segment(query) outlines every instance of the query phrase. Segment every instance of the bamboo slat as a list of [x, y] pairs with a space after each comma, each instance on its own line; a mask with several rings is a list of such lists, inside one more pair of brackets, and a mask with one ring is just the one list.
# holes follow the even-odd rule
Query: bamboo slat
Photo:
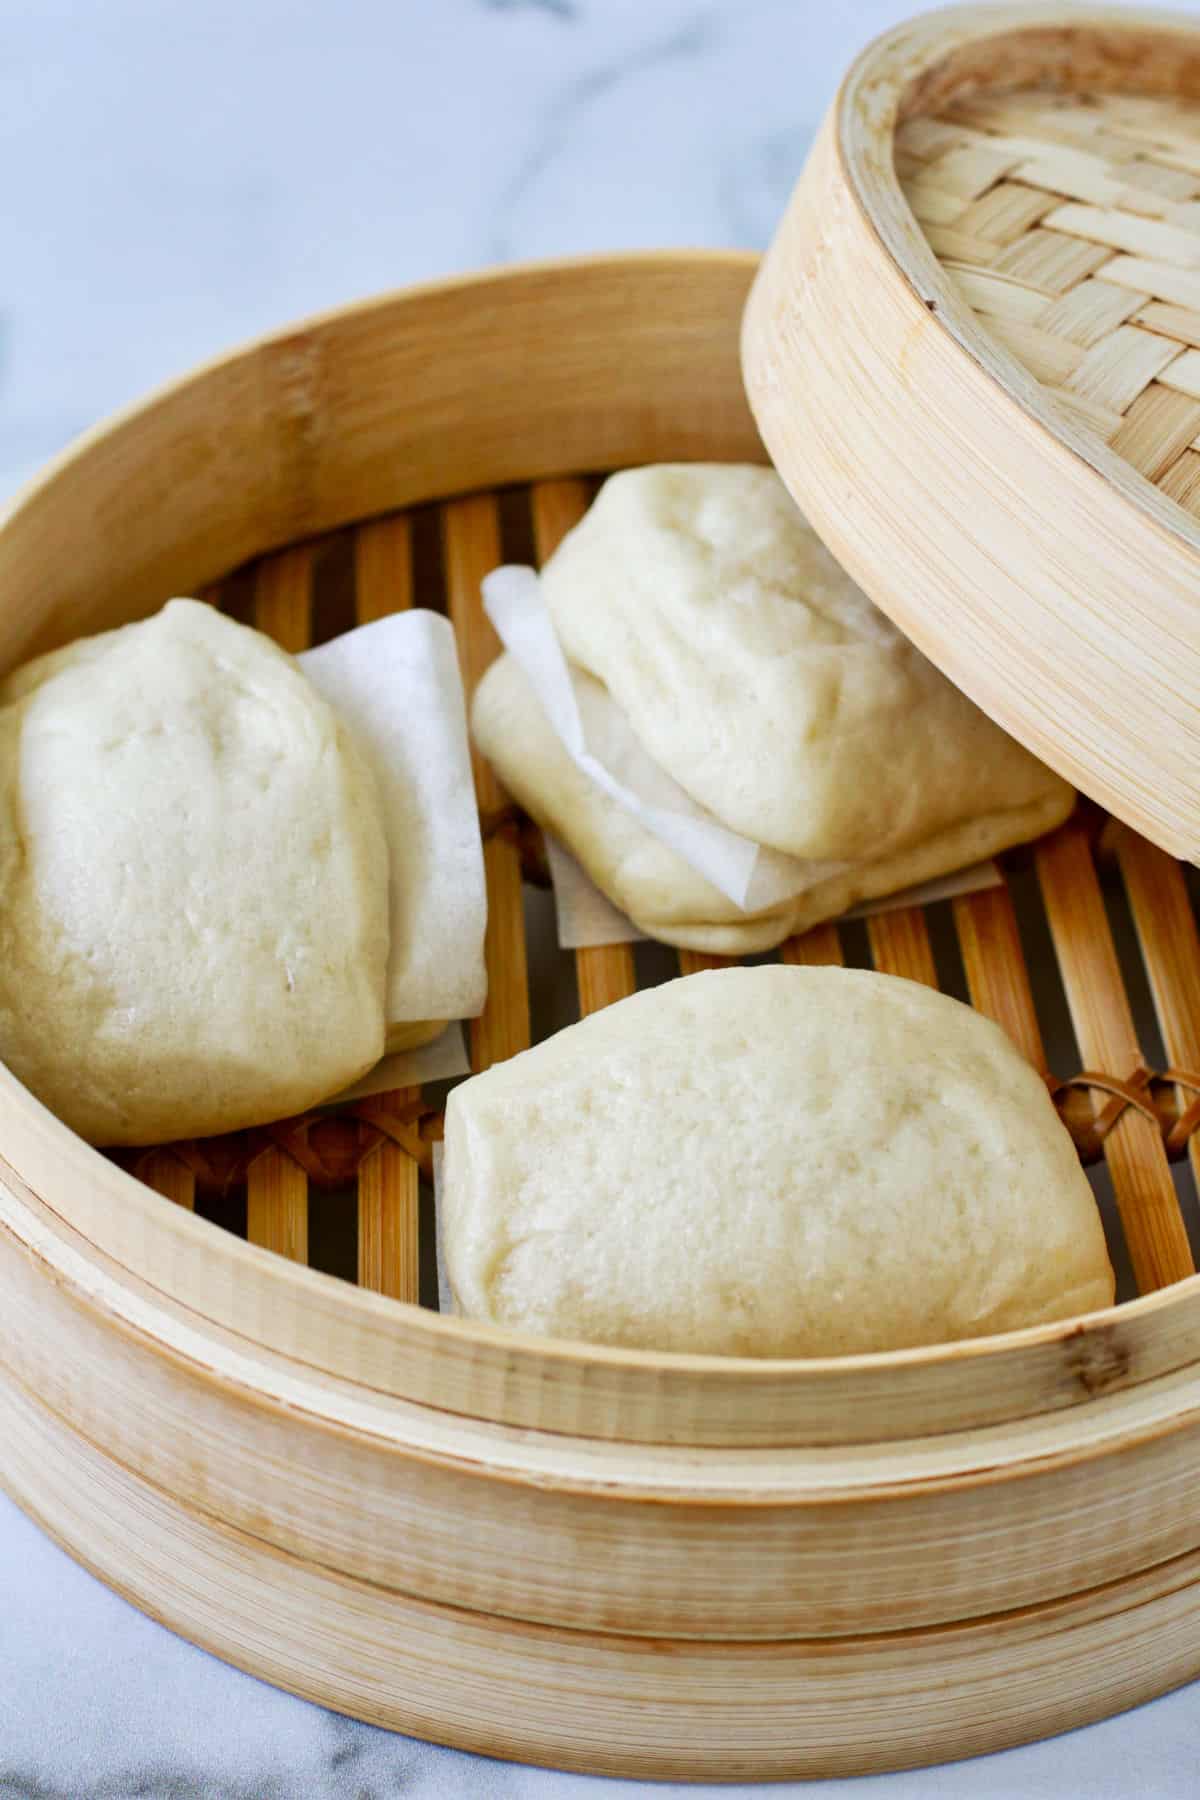
[[1192, 1120], [1186, 1139], [1193, 1171], [1200, 1184], [1200, 936], [1181, 867], [1155, 846], [1124, 828], [1116, 832], [1116, 846], [1168, 1057], [1174, 1069], [1192, 1078], [1192, 1084], [1175, 1088], [1182, 1121]]
[[195, 1173], [176, 1155], [169, 1151], [154, 1151], [140, 1161], [138, 1172], [140, 1179], [157, 1192], [187, 1210], [195, 1209]]
[[[269, 1145], [252, 1163], [247, 1174], [247, 1232], [249, 1241], [302, 1264], [308, 1261], [308, 1184], [305, 1172], [279, 1148]], [[256, 574], [254, 602], [255, 625], [295, 655], [311, 643], [312, 613], [313, 551], [309, 546], [298, 546], [263, 561]]]
[[[358, 1227], [357, 1278], [360, 1286], [396, 1299], [414, 1303], [419, 1299], [419, 1166], [399, 1147], [386, 1141], [361, 1163], [358, 1174]], [[386, 1098], [391, 1101], [412, 1090], [403, 1090]]]
[[281, 1150], [269, 1146], [250, 1167], [247, 1183], [247, 1235], [250, 1242], [301, 1264], [308, 1262], [308, 1188], [304, 1172]]
[[354, 535], [356, 620], [360, 624], [366, 624], [411, 607], [414, 603], [411, 520], [401, 513], [370, 521], [358, 527]]
[[[528, 1046], [531, 1038], [519, 847], [497, 827], [508, 802], [491, 768], [472, 747], [478, 804], [483, 828], [488, 911], [485, 951], [489, 995], [483, 1015], [470, 1023], [472, 1069], [478, 1072]], [[480, 588], [483, 577], [502, 562], [498, 505], [491, 496], [476, 496], [447, 504], [442, 513], [448, 608], [457, 632], [468, 704], [479, 679], [500, 650], [499, 642], [483, 610]]]
[[578, 995], [581, 1017], [616, 1001], [626, 998], [636, 990], [636, 978], [633, 949], [629, 943], [616, 945], [579, 947], [575, 952]]
[[[414, 1304], [419, 1298], [419, 1169], [417, 1163], [391, 1139], [386, 1137], [360, 1165], [357, 1176], [357, 1278], [360, 1286]], [[413, 601], [412, 537], [410, 520], [402, 514], [360, 525], [354, 539], [356, 620], [363, 625], [409, 607]], [[373, 1098], [366, 1110], [368, 1117], [388, 1116], [420, 1102], [420, 1088], [396, 1090]]]
[[958, 937], [971, 1004], [1002, 1027], [1032, 1065], [1050, 1082], [1060, 1114], [1080, 1146], [1090, 1143], [1095, 1112], [1087, 1094], [1076, 1087], [1056, 1086], [1048, 1066], [1029, 972], [1025, 958], [1010, 890], [1005, 886], [955, 898], [953, 903]]
[[[1127, 1083], [1145, 1067], [1086, 836], [1079, 826], [1070, 823], [1039, 846], [1036, 865], [1080, 1051], [1089, 1070], [1112, 1071]], [[1139, 1292], [1148, 1292], [1194, 1273], [1194, 1265], [1157, 1120], [1129, 1104], [1103, 1142]], [[1093, 1103], [1098, 1117], [1108, 1102], [1100, 1092]]]
[[953, 903], [957, 932], [972, 1006], [1001, 1026], [1026, 1059], [1044, 1075], [1047, 1069], [1043, 1043], [1013, 904], [1007, 886], [955, 898]]
[[781, 958], [785, 963], [815, 966], [838, 965], [844, 961], [836, 926], [829, 924], [817, 926], [804, 934], [788, 939], [781, 948]]
[[678, 952], [678, 961], [681, 975], [685, 975], [732, 966], [737, 959], [722, 955], [681, 948]]
[[875, 967], [881, 972], [907, 978], [935, 988], [938, 984], [932, 949], [923, 912], [919, 908], [907, 907], [878, 914], [868, 919], [868, 933]]

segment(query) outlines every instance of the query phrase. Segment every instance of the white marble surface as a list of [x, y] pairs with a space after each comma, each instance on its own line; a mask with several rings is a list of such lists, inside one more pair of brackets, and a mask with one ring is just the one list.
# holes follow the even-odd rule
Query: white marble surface
[[[908, 9], [903, 0], [232, 0], [0, 0], [0, 497], [86, 425], [160, 381], [247, 335], [357, 294], [490, 261], [616, 246], [764, 242], [838, 72], [859, 43]], [[0, 1498], [0, 1800], [377, 1800], [389, 1794], [580, 1800], [668, 1791], [511, 1768], [411, 1743], [329, 1716], [227, 1669], [149, 1623], [82, 1573]], [[1016, 1800], [1016, 1796], [1183, 1797], [1200, 1793], [1200, 1689], [1052, 1743], [932, 1773], [805, 1787], [810, 1800]]]

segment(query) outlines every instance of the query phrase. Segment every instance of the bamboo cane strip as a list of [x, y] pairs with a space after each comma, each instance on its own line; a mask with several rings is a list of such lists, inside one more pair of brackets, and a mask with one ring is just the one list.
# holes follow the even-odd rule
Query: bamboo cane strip
[[169, 1151], [152, 1151], [140, 1164], [137, 1171], [140, 1179], [157, 1192], [186, 1210], [194, 1210], [196, 1182], [193, 1170]]
[[590, 503], [589, 486], [583, 479], [567, 477], [537, 482], [531, 487], [531, 509], [535, 544], [539, 565], [547, 561], [564, 537], [582, 518]]
[[300, 1263], [308, 1262], [307, 1176], [284, 1151], [272, 1146], [263, 1151], [249, 1169], [247, 1181], [247, 1236], [249, 1241]]
[[1018, 1049], [1042, 1074], [1046, 1072], [1045, 1052], [1011, 896], [1006, 886], [957, 897], [953, 903], [956, 927], [972, 1005], [1005, 1030]]
[[396, 1144], [384, 1143], [361, 1164], [358, 1174], [358, 1232], [357, 1275], [359, 1285], [399, 1300], [416, 1303], [419, 1297], [419, 1172], [416, 1164]]
[[633, 948], [628, 944], [581, 947], [575, 951], [576, 973], [580, 1012], [584, 1016], [631, 995], [637, 987]]
[[871, 916], [867, 922], [872, 957], [878, 971], [917, 981], [934, 988], [938, 986], [935, 963], [923, 912], [917, 907], [908, 907]]
[[308, 647], [311, 639], [313, 552], [311, 546], [300, 544], [263, 560], [258, 569], [255, 582], [255, 625], [291, 653], [296, 654]]
[[[483, 1014], [470, 1025], [472, 1067], [478, 1072], [528, 1046], [531, 1037], [519, 847], [497, 830], [490, 830], [507, 802], [490, 766], [472, 749], [477, 793], [486, 835], [484, 851], [488, 898], [488, 919], [485, 946], [489, 996]], [[499, 651], [499, 643], [482, 607], [480, 585], [484, 576], [502, 561], [497, 502], [492, 496], [478, 495], [448, 503], [441, 511], [449, 612], [456, 630], [468, 701], [478, 680]]]
[[[1172, 1066], [1182, 1071], [1200, 1072], [1200, 937], [1181, 866], [1150, 842], [1122, 826], [1116, 832], [1116, 847], [1167, 1053]], [[1188, 1144], [1192, 1167], [1200, 1184], [1200, 1130], [1192, 1132]], [[1194, 1091], [1176, 1088], [1181, 1112], [1200, 1097]]]
[[370, 521], [358, 528], [355, 534], [355, 572], [356, 616], [359, 624], [365, 624], [411, 607], [413, 603], [412, 536], [410, 521], [406, 514], [396, 514], [385, 518]]
[[[468, 706], [480, 678], [502, 650], [498, 639], [482, 607], [481, 580], [502, 561], [498, 504], [492, 495], [478, 494], [447, 503], [441, 511], [442, 537], [449, 612], [455, 629]], [[472, 758], [479, 809], [486, 828], [502, 813], [508, 801], [491, 767], [472, 744]]]
[[471, 1021], [470, 1030], [472, 1068], [477, 1072], [529, 1046], [530, 1024], [519, 849], [498, 835], [485, 842], [484, 855], [489, 910], [485, 947], [488, 982], [488, 1002], [482, 1015]]
[[[1029, 1062], [1045, 1076], [1050, 1074], [1010, 892], [1005, 887], [957, 897], [953, 903], [960, 947], [972, 1005], [1003, 1028]], [[1094, 1118], [1091, 1101], [1084, 1091], [1064, 1087], [1056, 1096], [1056, 1106], [1071, 1133], [1081, 1140]]]
[[681, 948], [678, 952], [678, 958], [681, 974], [685, 976], [699, 972], [735, 966], [737, 958]]
[[[1069, 824], [1037, 847], [1038, 875], [1080, 1051], [1087, 1067], [1126, 1079], [1144, 1064], [1086, 835], [1078, 824]], [[1143, 1294], [1193, 1273], [1193, 1261], [1157, 1121], [1128, 1106], [1103, 1143], [1138, 1288]], [[1099, 1114], [1105, 1097], [1097, 1096], [1093, 1104]]]
[[[358, 1248], [357, 1271], [359, 1285], [401, 1300], [416, 1303], [419, 1298], [419, 1168], [400, 1146], [387, 1139], [362, 1162], [357, 1177]], [[413, 595], [411, 524], [405, 515], [396, 515], [361, 525], [355, 536], [355, 613], [360, 625], [409, 608]], [[373, 1099], [380, 1112], [397, 1111], [420, 1096], [418, 1088], [397, 1090]]]
[[[632, 947], [626, 944], [582, 947], [575, 951], [576, 976], [581, 1016], [633, 994], [637, 985]], [[540, 565], [550, 557], [568, 531], [582, 518], [590, 502], [587, 484], [580, 479], [568, 478], [534, 484], [530, 496], [536, 553]]]
[[[297, 1261], [308, 1262], [308, 1202], [307, 1175], [282, 1149], [272, 1146], [263, 1151], [249, 1169], [247, 1179], [247, 1234], [250, 1241]], [[255, 624], [287, 650], [296, 654], [308, 645], [311, 635], [313, 555], [309, 546], [298, 546], [262, 561], [255, 580]]]
[[806, 933], [788, 939], [781, 948], [781, 960], [787, 964], [817, 966], [841, 965], [844, 959], [836, 926], [831, 923], [815, 926]]

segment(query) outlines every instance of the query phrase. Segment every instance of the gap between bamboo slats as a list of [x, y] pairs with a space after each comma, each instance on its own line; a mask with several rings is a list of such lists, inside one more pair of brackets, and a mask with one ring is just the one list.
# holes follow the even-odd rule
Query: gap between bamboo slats
[[[357, 1277], [359, 1285], [403, 1301], [415, 1303], [419, 1300], [419, 1168], [401, 1147], [386, 1138], [359, 1166], [357, 1178]], [[411, 607], [413, 600], [412, 540], [410, 520], [404, 515], [396, 515], [359, 526], [354, 541], [356, 623], [363, 625]], [[369, 1115], [400, 1111], [405, 1104], [420, 1097], [420, 1088], [401, 1089], [371, 1097], [363, 1109]]]

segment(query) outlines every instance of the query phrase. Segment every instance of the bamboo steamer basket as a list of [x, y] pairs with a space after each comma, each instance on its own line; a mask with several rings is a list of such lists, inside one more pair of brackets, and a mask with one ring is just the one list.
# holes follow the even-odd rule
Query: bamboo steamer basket
[[[1186, 1223], [1200, 1147], [1200, 943], [1186, 869], [1149, 839], [1090, 810], [1030, 852], [1007, 859], [1005, 887], [811, 932], [781, 949], [787, 962], [859, 962], [959, 991], [1003, 1025], [1048, 1079], [1084, 1158], [1111, 1188], [1113, 1245], [1131, 1296], [1110, 1312], [999, 1338], [892, 1355], [791, 1362], [656, 1356], [522, 1337], [440, 1316], [429, 1306], [430, 1172], [440, 1090], [401, 1092], [239, 1136], [108, 1159], [82, 1144], [0, 1070], [0, 1482], [77, 1558], [155, 1617], [246, 1669], [340, 1710], [470, 1749], [584, 1770], [643, 1776], [740, 1779], [866, 1771], [965, 1756], [1091, 1720], [1200, 1673], [1200, 1297]], [[738, 326], [756, 265], [745, 255], [613, 257], [460, 280], [375, 300], [267, 339], [203, 370], [80, 442], [0, 522], [0, 664], [152, 611], [172, 592], [200, 592], [294, 648], [413, 601], [448, 609], [470, 686], [497, 650], [479, 603], [479, 577], [505, 557], [544, 557], [587, 504], [595, 473], [636, 462], [763, 457], [738, 365]], [[473, 1066], [483, 1068], [541, 1033], [569, 986], [582, 1013], [707, 957], [618, 946], [558, 954], [538, 934], [537, 839], [480, 761], [475, 769], [489, 887], [489, 1007], [470, 1032]]]
[[1114, 812], [1177, 855], [1200, 861], [1200, 631], [1195, 620], [1200, 577], [1200, 30], [1181, 15], [981, 5], [925, 16], [881, 39], [857, 61], [830, 111], [764, 267], [744, 328], [747, 383], [768, 451], [829, 544], [876, 600], [953, 679], [1016, 736]]

